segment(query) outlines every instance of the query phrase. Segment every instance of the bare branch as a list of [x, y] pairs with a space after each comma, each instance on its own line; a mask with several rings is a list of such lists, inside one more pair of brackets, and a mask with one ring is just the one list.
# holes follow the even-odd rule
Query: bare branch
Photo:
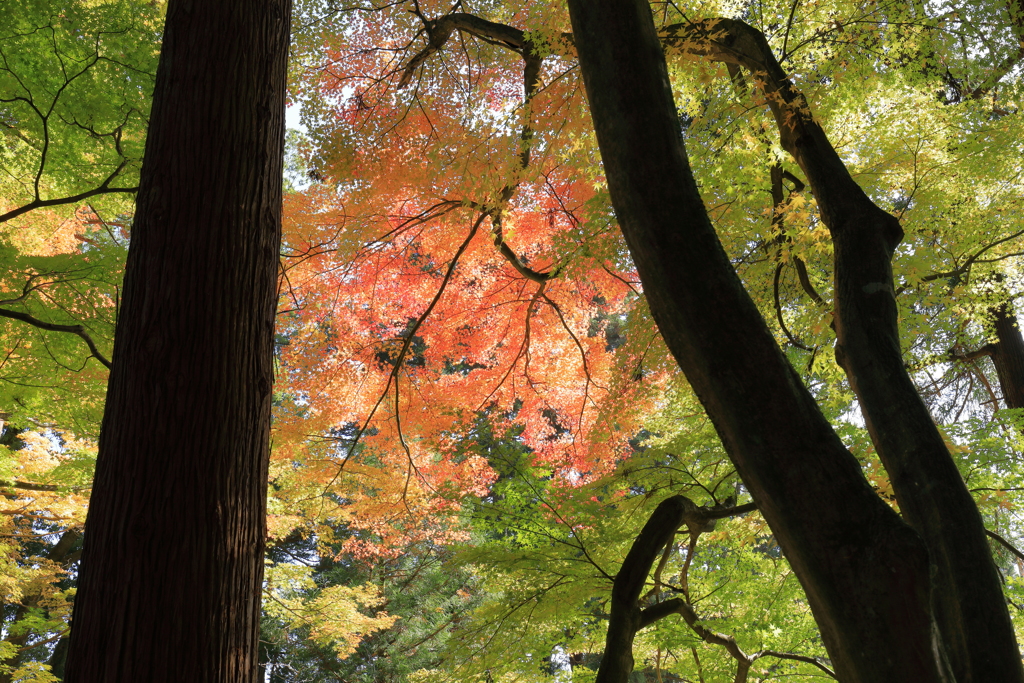
[[1024, 560], [1024, 554], [1000, 535], [990, 530], [986, 529], [985, 531], [986, 535], [993, 539], [1023, 562]]
[[4, 309], [0, 309], [0, 316], [24, 322], [41, 329], [48, 331], [64, 332], [77, 335], [85, 341], [92, 355], [108, 369], [112, 369], [111, 363], [99, 350], [90, 336], [82, 325], [63, 325], [44, 322], [26, 313]]

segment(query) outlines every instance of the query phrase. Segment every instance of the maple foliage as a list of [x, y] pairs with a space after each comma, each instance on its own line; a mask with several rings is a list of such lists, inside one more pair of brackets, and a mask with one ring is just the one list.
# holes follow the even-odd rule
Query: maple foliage
[[[597, 171], [579, 173], [580, 167], [593, 169], [593, 149], [574, 141], [584, 122], [563, 122], [564, 111], [582, 111], [579, 88], [560, 75], [566, 64], [548, 66], [525, 78], [521, 55], [483, 45], [484, 54], [465, 55], [465, 67], [490, 64], [463, 83], [440, 72], [418, 79], [414, 101], [408, 101], [393, 64], [389, 83], [373, 80], [395, 56], [364, 41], [378, 38], [376, 25], [371, 32], [350, 34], [355, 43], [328, 48], [326, 68], [318, 68], [310, 85], [321, 103], [343, 98], [341, 107], [320, 112], [315, 135], [326, 141], [310, 156], [308, 174], [322, 180], [286, 198], [282, 312], [279, 318], [281, 393], [275, 421], [275, 454], [285, 465], [287, 481], [307, 480], [309, 494], [321, 496], [337, 485], [357, 520], [382, 518], [374, 509], [402, 507], [414, 515], [427, 497], [443, 508], [460, 495], [482, 495], [495, 475], [483, 457], [474, 454], [455, 461], [450, 455], [463, 430], [481, 411], [523, 426], [522, 439], [561, 477], [580, 483], [606, 475], [624, 455], [656, 375], [644, 375], [642, 347], [629, 355], [615, 352], [623, 341], [618, 331], [638, 302], [638, 289], [607, 212]], [[363, 481], [369, 481], [370, 495], [358, 493]], [[303, 89], [298, 96], [309, 102], [315, 95]]]
[[0, 645], [0, 681], [52, 681], [61, 667], [93, 467], [130, 222], [131, 197], [141, 157], [151, 76], [155, 62], [157, 6], [147, 3], [11, 3], [0, 10], [0, 241], [4, 270], [0, 283], [0, 401], [3, 424], [0, 476], [3, 490], [2, 529], [4, 635]]
[[[445, 456], [449, 435], [483, 409], [525, 425], [523, 439], [563, 475], [583, 481], [610, 472], [662, 382], [643, 363], [654, 337], [630, 335], [630, 347], [619, 351], [619, 329], [630, 315], [644, 321], [636, 276], [614, 229], [579, 82], [573, 74], [564, 10], [555, 6], [482, 7], [473, 15], [430, 4], [375, 8], [371, 4], [344, 14], [345, 31], [332, 31], [327, 21], [299, 34], [294, 92], [310, 131], [304, 148], [311, 187], [288, 197], [280, 362], [284, 378], [275, 450], [286, 462], [301, 461], [310, 481], [337, 482], [351, 447], [338, 430], [351, 430], [357, 442], [382, 445], [388, 468], [403, 468], [402, 491], [417, 477], [431, 490], [462, 473], [486, 485], [486, 467], [453, 468]], [[873, 73], [860, 54], [871, 41], [892, 45], [894, 58], [906, 61], [913, 45], [933, 51], [943, 35], [926, 16], [904, 26], [871, 23], [892, 8], [862, 9], [838, 21], [832, 9], [814, 7], [786, 28], [784, 39], [800, 47], [785, 55], [815, 106], [815, 115], [842, 123], [840, 145], [851, 159], [851, 170], [869, 192], [898, 205], [915, 230], [895, 265], [909, 305], [905, 325], [923, 363], [955, 344], [977, 346], [977, 327], [965, 326], [955, 306], [928, 306], [949, 278], [1014, 255], [1010, 223], [1002, 234], [950, 231], [950, 207], [980, 201], [978, 189], [1011, 173], [991, 164], [958, 195], [936, 174], [949, 157], [949, 116], [983, 116], [984, 104], [969, 100], [955, 111], [918, 85], [928, 79], [912, 68]], [[815, 215], [814, 199], [784, 164], [764, 111], [750, 110], [759, 95], [748, 83], [737, 89], [719, 67], [687, 58], [689, 47], [679, 42], [677, 74], [697, 171], [709, 178], [704, 190], [723, 239], [785, 341], [820, 375], [836, 375], [829, 354], [829, 237]], [[1014, 135], [1016, 122], [1003, 117], [972, 136], [985, 146], [970, 151], [980, 156]], [[867, 127], [887, 129], [900, 147], [879, 151]], [[772, 167], [780, 170], [775, 204], [766, 206], [766, 192]], [[702, 17], [728, 13], [728, 7], [702, 6]], [[879, 115], [854, 119], [865, 106], [877, 107]], [[917, 122], [898, 113], [913, 108]], [[989, 212], [1007, 205], [984, 202]], [[828, 42], [840, 32], [849, 40]]]
[[[473, 440], [471, 421], [483, 413], [498, 423], [522, 423], [521, 439], [560, 487], [595, 486], [630, 472], [628, 440], [657, 421], [666, 435], [680, 428], [653, 416], [681, 414], [669, 404], [686, 405], [660, 343], [653, 337], [632, 266], [614, 229], [562, 7], [547, 5], [361, 4], [337, 15], [312, 3], [299, 39], [294, 92], [309, 130], [304, 153], [310, 187], [289, 201], [282, 366], [291, 378], [314, 377], [312, 385], [284, 383], [279, 438], [291, 448], [310, 433], [326, 438], [318, 464], [330, 485], [354, 516], [348, 523], [359, 529], [363, 499], [339, 472], [364, 462], [394, 473], [389, 492], [397, 518], [410, 485], [433, 496], [452, 476], [471, 492], [472, 483], [446, 464], [452, 439]], [[968, 353], [988, 342], [991, 305], [1016, 289], [1017, 211], [1019, 169], [1014, 156], [995, 153], [1020, 139], [1013, 41], [990, 43], [982, 56], [950, 41], [958, 30], [1011, 25], [1004, 6], [929, 12], [890, 4], [860, 5], [759, 3], [743, 10], [745, 19], [763, 32], [861, 188], [902, 220], [906, 234], [894, 264], [906, 356], [935, 415], [958, 425], [955, 453], [971, 487], [981, 483], [977, 444], [992, 428], [977, 430], [1000, 400], [980, 356]], [[690, 156], [720, 238], [776, 334], [854, 450], [881, 496], [893, 499], [890, 484], [863, 432], [843, 419], [852, 402], [832, 354], [831, 240], [801, 172], [779, 145], [765, 94], [751, 78], [710, 58], [706, 46], [685, 36], [685, 27], [739, 12], [733, 5], [708, 3], [684, 11], [667, 2], [657, 6]], [[323, 427], [289, 435], [288, 419], [311, 428], [322, 417]], [[1014, 414], [999, 410], [997, 432], [1013, 424]], [[996, 272], [1014, 281], [1000, 290], [989, 283]], [[313, 339], [328, 353], [310, 364]], [[525, 629], [508, 638], [527, 650]]]

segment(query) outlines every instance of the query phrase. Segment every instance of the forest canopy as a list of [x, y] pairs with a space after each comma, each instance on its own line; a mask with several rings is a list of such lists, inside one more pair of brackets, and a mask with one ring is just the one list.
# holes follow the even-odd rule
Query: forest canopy
[[[563, 3], [301, 0], [294, 8], [289, 99], [302, 124], [288, 132], [275, 357], [267, 551], [259, 661], [268, 681], [591, 681], [604, 658], [615, 584], [652, 520], [675, 514], [641, 574], [634, 603], [649, 616], [632, 641], [633, 681], [835, 680], [837, 675], [803, 586], [721, 438], [722, 420], [708, 411], [651, 317], [652, 293], [621, 233], [581, 66], [582, 48]], [[888, 289], [899, 331], [897, 353], [980, 514], [1018, 643], [1023, 625], [1024, 343], [1015, 318], [1021, 292], [1024, 10], [1016, 1], [915, 3], [835, 0], [650, 4], [689, 164], [717, 239], [777, 345], [877, 497], [898, 514], [909, 514], [836, 335], [849, 334], [838, 307], [835, 205], [785, 129], [787, 116], [816, 126], [862, 194], [896, 225]], [[5, 263], [0, 292], [0, 551], [3, 608], [0, 681], [60, 680], [120, 292], [161, 34], [163, 3], [54, 0], [0, 5], [0, 247]], [[737, 34], [763, 47], [757, 55], [734, 47]], [[821, 491], [795, 491], [811, 507]]]

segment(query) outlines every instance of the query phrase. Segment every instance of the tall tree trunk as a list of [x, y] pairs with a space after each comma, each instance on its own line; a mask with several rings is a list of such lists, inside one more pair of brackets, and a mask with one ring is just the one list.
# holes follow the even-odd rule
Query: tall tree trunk
[[904, 235], [897, 219], [874, 204], [852, 178], [819, 124], [814, 120], [804, 98], [792, 88], [762, 35], [738, 21], [728, 25], [738, 53], [754, 54], [760, 59], [752, 65], [755, 76], [764, 82], [768, 100], [777, 120], [783, 147], [796, 159], [807, 177], [834, 245], [836, 356], [858, 398], [872, 441], [887, 471], [903, 516], [924, 537], [935, 572], [932, 596], [936, 618], [956, 680], [960, 683], [998, 681], [1021, 683], [1024, 674], [1007, 607], [979, 512], [938, 430], [906, 369], [901, 350], [890, 257]]
[[686, 158], [662, 52], [646, 0], [569, 0], [574, 36], [614, 207], [659, 329], [715, 425], [725, 447], [801, 581], [840, 680], [852, 683], [948, 681], [952, 679], [941, 656], [930, 602], [928, 552], [920, 537], [874, 494], [863, 477], [855, 458], [846, 450], [779, 349], [724, 253], [705, 211]]
[[275, 299], [280, 230], [286, 68], [291, 0], [170, 0], [128, 260], [93, 493], [85, 531], [85, 545], [65, 680], [70, 683], [255, 682], [263, 565]]

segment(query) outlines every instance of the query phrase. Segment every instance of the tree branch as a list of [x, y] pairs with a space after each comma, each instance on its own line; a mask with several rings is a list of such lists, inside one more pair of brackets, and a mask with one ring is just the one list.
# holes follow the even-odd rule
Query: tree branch
[[838, 680], [836, 674], [829, 668], [813, 657], [791, 653], [786, 653], [770, 650], [766, 650], [755, 654], [754, 659], [764, 656], [769, 656], [803, 662], [811, 664], [817, 667], [831, 677]]
[[94, 342], [82, 325], [63, 325], [44, 322], [26, 313], [4, 309], [0, 309], [0, 316], [24, 322], [43, 330], [75, 334], [84, 340], [88, 347], [92, 356], [109, 369], [113, 368], [111, 362], [99, 351]]
[[993, 539], [1018, 558], [1019, 560], [1024, 561], [1024, 554], [1016, 548], [1000, 535], [988, 529], [985, 530], [986, 535]]
[[123, 159], [117, 168], [97, 187], [85, 192], [61, 198], [49, 199], [42, 199], [38, 197], [29, 203], [0, 215], [0, 224], [16, 217], [36, 209], [79, 202], [98, 195], [114, 193], [137, 193], [138, 187], [118, 188], [113, 188], [108, 185], [124, 170], [128, 159]]

